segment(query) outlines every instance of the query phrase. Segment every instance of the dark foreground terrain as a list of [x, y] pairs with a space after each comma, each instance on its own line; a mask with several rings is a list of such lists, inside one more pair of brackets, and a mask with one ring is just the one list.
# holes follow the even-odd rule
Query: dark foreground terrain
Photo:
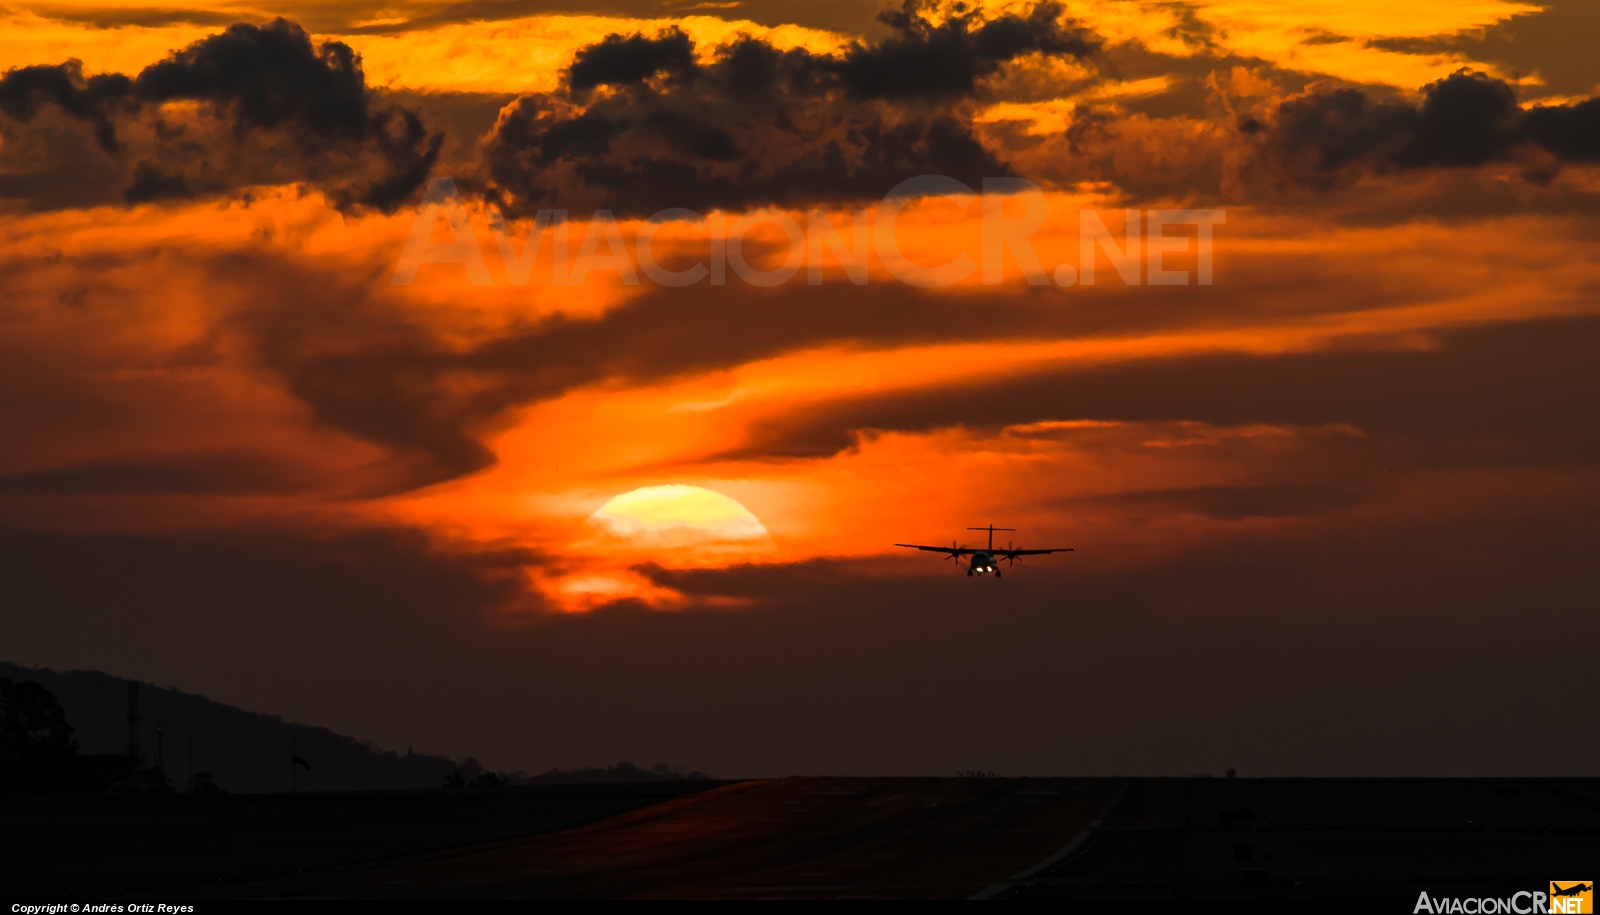
[[138, 892], [168, 900], [216, 898], [811, 897], [1118, 899], [1390, 899], [1410, 910], [1418, 894], [1503, 897], [1519, 890], [1546, 890], [1549, 880], [1591, 880], [1600, 869], [1600, 784], [1598, 780], [794, 778], [790, 779], [256, 797], [32, 800], [5, 802], [0, 883], [15, 891], [80, 895]]
[[231, 887], [245, 881], [381, 860], [404, 860], [405, 856], [543, 833], [593, 821], [726, 783], [695, 781], [421, 790], [201, 796], [0, 797], [0, 888], [6, 895], [45, 898], [124, 898], [130, 893], [153, 892], [170, 897], [177, 887], [185, 897], [200, 887]]

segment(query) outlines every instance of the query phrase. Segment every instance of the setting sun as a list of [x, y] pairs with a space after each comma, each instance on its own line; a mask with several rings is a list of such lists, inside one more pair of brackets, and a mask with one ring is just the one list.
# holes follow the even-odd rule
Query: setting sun
[[717, 492], [697, 486], [672, 484], [638, 488], [612, 498], [590, 516], [593, 522], [611, 535], [643, 545], [680, 546], [725, 542], [746, 543], [768, 539], [768, 532], [758, 519], [736, 500]]

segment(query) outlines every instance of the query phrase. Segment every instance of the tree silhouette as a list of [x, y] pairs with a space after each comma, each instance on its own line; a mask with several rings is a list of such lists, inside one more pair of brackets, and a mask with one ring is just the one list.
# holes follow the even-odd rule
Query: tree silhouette
[[219, 795], [227, 793], [218, 786], [211, 772], [198, 772], [190, 777], [184, 792], [195, 795]]
[[0, 677], [0, 794], [129, 793], [171, 793], [172, 787], [161, 771], [125, 754], [80, 755], [71, 727], [56, 697], [40, 684], [30, 681], [19, 683]]
[[29, 681], [18, 684], [7, 678], [0, 678], [0, 794], [34, 794], [59, 793], [74, 790], [79, 780], [78, 749], [63, 709], [52, 694], [37, 683]]

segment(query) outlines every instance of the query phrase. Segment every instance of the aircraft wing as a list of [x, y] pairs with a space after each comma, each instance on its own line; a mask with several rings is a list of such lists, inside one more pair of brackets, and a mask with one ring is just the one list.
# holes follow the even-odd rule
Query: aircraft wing
[[1054, 549], [1022, 549], [1006, 550], [998, 549], [994, 551], [995, 555], [1008, 556], [1037, 555], [1048, 554], [1058, 552], [1066, 552], [1075, 551], [1075, 548], [1056, 548]]
[[940, 552], [949, 555], [956, 556], [969, 555], [980, 551], [974, 548], [933, 546], [897, 543], [894, 546], [915, 549], [925, 551]]

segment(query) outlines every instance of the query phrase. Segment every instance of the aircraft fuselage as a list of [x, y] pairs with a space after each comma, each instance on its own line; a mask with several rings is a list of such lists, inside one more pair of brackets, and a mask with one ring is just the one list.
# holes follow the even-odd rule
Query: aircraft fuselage
[[971, 555], [969, 574], [999, 573], [998, 565], [991, 553], [979, 551]]

